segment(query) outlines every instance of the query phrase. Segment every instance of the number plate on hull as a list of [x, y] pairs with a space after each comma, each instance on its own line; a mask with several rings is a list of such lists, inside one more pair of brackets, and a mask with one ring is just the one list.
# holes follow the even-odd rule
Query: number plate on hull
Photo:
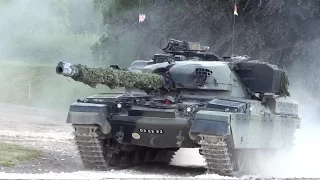
[[155, 129], [157, 130], [153, 129], [145, 129], [141, 128], [140, 127], [139, 132], [143, 133], [158, 134], [163, 134], [163, 130], [161, 130]]

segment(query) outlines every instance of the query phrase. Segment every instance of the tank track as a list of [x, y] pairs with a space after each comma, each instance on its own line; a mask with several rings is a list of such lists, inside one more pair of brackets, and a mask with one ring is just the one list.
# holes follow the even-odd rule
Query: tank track
[[99, 170], [105, 170], [108, 166], [108, 164], [105, 158], [107, 155], [106, 148], [105, 147], [104, 140], [100, 138], [102, 134], [99, 129], [98, 126], [90, 125], [83, 126], [79, 125], [73, 125], [74, 129], [74, 139], [76, 144], [78, 148], [79, 154], [81, 157], [83, 164], [86, 169]]
[[200, 138], [201, 138], [199, 142], [198, 143], [200, 146], [200, 153], [205, 159], [206, 163], [207, 173], [212, 173], [221, 175], [226, 176], [233, 176], [234, 174], [233, 167], [231, 159], [231, 155], [228, 151], [227, 144], [225, 141], [225, 137], [209, 135], [201, 134], [199, 134]]
[[79, 154], [83, 163], [84, 167], [91, 170], [107, 170], [107, 168], [111, 166], [128, 167], [146, 162], [149, 163], [154, 163], [169, 164], [171, 161], [177, 150], [170, 150], [147, 148], [141, 147], [127, 148], [123, 148], [123, 146], [119, 144], [111, 146], [108, 142], [109, 138], [104, 135], [100, 130], [99, 126], [93, 125], [73, 125], [74, 129], [74, 139], [76, 144], [78, 148]]

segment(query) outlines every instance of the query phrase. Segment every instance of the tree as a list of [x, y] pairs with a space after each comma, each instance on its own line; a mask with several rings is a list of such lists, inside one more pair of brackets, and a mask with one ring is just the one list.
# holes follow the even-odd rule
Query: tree
[[[133, 0], [129, 1], [125, 0], [114, 0], [108, 1], [94, 0], [95, 8], [101, 11], [104, 19], [103, 22], [111, 27], [109, 31], [110, 36], [117, 34], [122, 30], [122, 34], [126, 34], [128, 29], [132, 31], [136, 30], [142, 33], [136, 39], [151, 39], [156, 42], [160, 37], [167, 36], [194, 41], [200, 41], [210, 44], [216, 52], [222, 55], [226, 55], [231, 53], [230, 46], [232, 40], [233, 14], [233, 1], [229, 0], [200, 0], [196, 1], [192, 0]], [[258, 1], [248, 0], [240, 0], [237, 2], [239, 13], [239, 17], [235, 17], [235, 52], [239, 54], [248, 54], [252, 56], [258, 55], [261, 51], [266, 49], [271, 52], [280, 49], [285, 48], [299, 41], [307, 41], [314, 38], [319, 32], [319, 2], [315, 1], [308, 1], [294, 0], [290, 1], [278, 0], [262, 0]], [[139, 11], [144, 12], [147, 16], [147, 22], [142, 25], [138, 23], [137, 18]], [[308, 24], [311, 28], [305, 28]]]

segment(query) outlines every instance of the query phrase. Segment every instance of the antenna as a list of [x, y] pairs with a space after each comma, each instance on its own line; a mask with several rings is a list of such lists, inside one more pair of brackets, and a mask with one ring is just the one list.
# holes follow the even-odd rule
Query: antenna
[[234, 12], [233, 23], [232, 38], [232, 43], [231, 54], [233, 57], [234, 53], [233, 55], [234, 47], [234, 38], [235, 24], [236, 17], [234, 16], [238, 16], [237, 7], [237, 2], [238, 1], [234, 0]]

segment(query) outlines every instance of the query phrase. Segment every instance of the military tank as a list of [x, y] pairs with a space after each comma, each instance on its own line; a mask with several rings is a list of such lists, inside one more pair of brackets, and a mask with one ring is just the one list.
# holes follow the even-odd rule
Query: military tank
[[163, 163], [168, 164], [177, 150], [181, 148], [199, 148], [199, 153], [204, 157], [208, 173], [213, 173], [230, 176], [240, 172], [248, 172], [259, 165], [255, 159], [257, 154], [262, 154], [264, 158], [266, 153], [292, 147], [294, 134], [300, 126], [300, 119], [298, 115], [298, 103], [291, 99], [288, 87], [289, 83], [286, 70], [269, 63], [256, 60], [251, 60], [246, 56], [219, 57], [212, 53], [208, 53], [209, 47], [192, 42], [171, 39], [160, 48], [165, 52], [161, 54], [155, 54], [151, 60], [136, 60], [126, 69], [121, 69], [116, 64], [106, 68], [90, 68], [85, 65], [59, 62], [56, 68], [57, 74], [68, 77], [94, 88], [98, 85], [103, 85], [112, 88], [124, 87], [125, 91], [120, 93], [103, 93], [91, 96], [70, 105], [67, 122], [73, 125], [75, 140], [85, 168], [91, 170], [104, 170], [111, 166], [126, 167], [143, 163]]

